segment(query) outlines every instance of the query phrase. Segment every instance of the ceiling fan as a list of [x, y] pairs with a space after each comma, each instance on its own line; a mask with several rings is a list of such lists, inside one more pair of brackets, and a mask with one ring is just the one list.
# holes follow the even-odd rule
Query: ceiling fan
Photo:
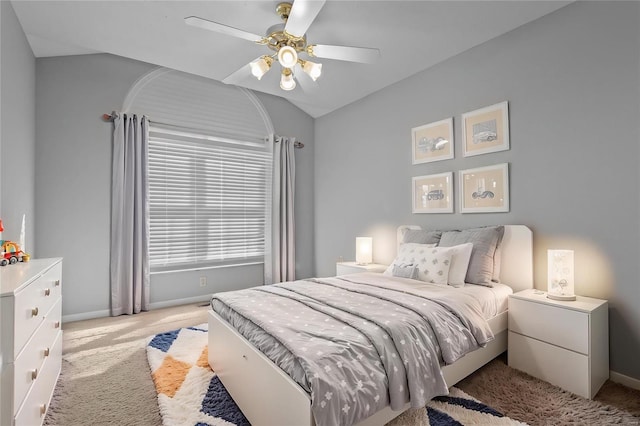
[[236, 84], [250, 74], [254, 75], [259, 81], [269, 70], [276, 59], [282, 67], [280, 83], [281, 89], [287, 91], [295, 89], [297, 80], [306, 92], [312, 91], [317, 88], [316, 80], [320, 77], [322, 70], [322, 64], [299, 57], [303, 54], [313, 58], [322, 58], [363, 63], [373, 63], [380, 57], [379, 49], [358, 47], [312, 44], [308, 44], [306, 38], [306, 32], [322, 8], [326, 0], [296, 0], [292, 3], [284, 2], [277, 5], [276, 12], [284, 22], [269, 27], [264, 36], [258, 35], [220, 23], [193, 16], [185, 18], [185, 23], [192, 26], [244, 39], [265, 46], [275, 53], [266, 54], [261, 56], [225, 78], [223, 82], [229, 84]]

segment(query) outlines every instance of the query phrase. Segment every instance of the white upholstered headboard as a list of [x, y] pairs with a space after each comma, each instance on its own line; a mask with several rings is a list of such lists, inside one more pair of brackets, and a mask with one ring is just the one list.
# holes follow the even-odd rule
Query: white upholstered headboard
[[[501, 255], [500, 282], [510, 286], [516, 292], [526, 289], [533, 288], [533, 262], [532, 231], [527, 227], [523, 225], [505, 225], [505, 230], [501, 246]], [[401, 225], [397, 231], [397, 245], [401, 244], [404, 233], [407, 229], [421, 229], [421, 226], [411, 225]]]

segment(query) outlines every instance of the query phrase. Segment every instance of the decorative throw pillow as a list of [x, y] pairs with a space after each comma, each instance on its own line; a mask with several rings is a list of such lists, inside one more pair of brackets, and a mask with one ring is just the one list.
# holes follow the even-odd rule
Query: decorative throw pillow
[[489, 227], [476, 228], [459, 231], [444, 231], [438, 247], [450, 247], [466, 243], [472, 243], [473, 247], [469, 263], [465, 282], [475, 284], [491, 287], [494, 271], [494, 258], [496, 249], [504, 233], [504, 226], [493, 226]]
[[392, 276], [396, 277], [415, 279], [419, 278], [418, 277], [418, 272], [417, 265], [410, 264], [408, 265], [393, 265]]
[[473, 248], [472, 242], [459, 245], [448, 248], [452, 253], [451, 264], [449, 272], [448, 284], [452, 286], [459, 287], [464, 286], [467, 272]]
[[430, 247], [424, 244], [408, 243], [400, 245], [399, 255], [391, 266], [385, 272], [386, 275], [393, 275], [393, 265], [414, 264], [418, 272], [417, 279], [425, 282], [442, 285], [447, 285], [449, 272], [451, 264], [452, 251], [448, 248]]
[[428, 248], [432, 248], [436, 246], [436, 244], [428, 244], [406, 243], [402, 243], [399, 248], [398, 253], [396, 257], [383, 274], [385, 275], [392, 276], [393, 274], [393, 267], [396, 265], [404, 265], [415, 264], [415, 262], [411, 259], [415, 259], [416, 250], [419, 250]]

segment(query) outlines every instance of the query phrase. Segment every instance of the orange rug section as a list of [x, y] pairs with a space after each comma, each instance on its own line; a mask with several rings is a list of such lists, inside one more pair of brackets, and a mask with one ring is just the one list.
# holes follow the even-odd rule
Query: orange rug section
[[163, 360], [163, 361], [160, 367], [151, 374], [154, 381], [158, 393], [163, 393], [172, 398], [180, 388], [186, 377], [191, 367], [191, 365], [176, 359], [169, 355]]

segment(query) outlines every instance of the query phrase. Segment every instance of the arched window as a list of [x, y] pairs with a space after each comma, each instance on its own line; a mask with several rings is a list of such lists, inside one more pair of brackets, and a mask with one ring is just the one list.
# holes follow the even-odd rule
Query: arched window
[[266, 138], [273, 130], [270, 120], [259, 100], [249, 91], [173, 70], [159, 69], [140, 79], [129, 92], [123, 110], [148, 115], [150, 123], [149, 159], [150, 225], [150, 263], [153, 272], [263, 262], [265, 218], [269, 203], [266, 184], [272, 165], [271, 147]]

